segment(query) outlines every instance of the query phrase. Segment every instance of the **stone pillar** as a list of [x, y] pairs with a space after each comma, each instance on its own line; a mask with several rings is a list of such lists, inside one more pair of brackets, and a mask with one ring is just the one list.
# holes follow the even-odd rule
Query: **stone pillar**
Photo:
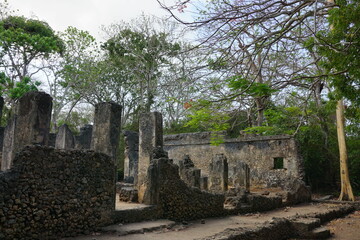
[[250, 190], [250, 170], [249, 165], [241, 161], [237, 161], [235, 166], [233, 170], [234, 175], [233, 178], [233, 186], [236, 188], [244, 188], [248, 193]]
[[74, 136], [72, 132], [69, 128], [67, 124], [63, 124], [63, 125], [59, 127], [57, 135], [56, 134], [55, 148], [60, 149], [72, 149], [75, 147], [75, 143]]
[[3, 142], [4, 138], [4, 132], [5, 128], [4, 127], [0, 127], [0, 169], [1, 171], [2, 157]]
[[182, 180], [189, 186], [196, 187], [200, 189], [200, 182], [201, 170], [196, 168], [195, 168], [194, 164], [190, 158], [190, 156], [189, 155], [185, 155], [183, 159], [179, 161], [179, 173]]
[[137, 179], [138, 164], [139, 152], [139, 135], [137, 132], [131, 131], [124, 131], [125, 146], [124, 159], [124, 181], [127, 183], [134, 183], [134, 180]]
[[93, 126], [88, 124], [80, 128], [80, 134], [77, 136], [75, 136], [75, 148], [78, 149], [90, 149], [91, 147], [91, 140], [92, 138]]
[[7, 127], [5, 128], [4, 139], [2, 163], [2, 170], [11, 169], [12, 161], [16, 153], [22, 149], [26, 145], [32, 144], [47, 145], [50, 127], [52, 104], [52, 100], [51, 96], [43, 92], [29, 92], [22, 96], [15, 107], [13, 115], [9, 121]]
[[[3, 143], [4, 137], [4, 132], [5, 128], [4, 127], [0, 127], [0, 170], [1, 170], [2, 154]], [[2, 113], [4, 104], [4, 100], [3, 97], [0, 96], [0, 122], [1, 124], [2, 117]]]
[[56, 138], [57, 134], [55, 133], [49, 133], [48, 146], [51, 147], [55, 148]]
[[95, 106], [95, 111], [93, 131], [92, 134], [91, 149], [95, 151], [107, 154], [113, 160], [115, 165], [117, 165], [118, 159], [118, 152], [119, 140], [121, 128], [121, 113], [122, 107], [116, 103], [110, 102], [103, 102], [105, 103], [100, 103]]
[[3, 108], [4, 104], [4, 100], [3, 97], [0, 96], [0, 122], [1, 124], [2, 116]]
[[156, 148], [163, 148], [163, 138], [162, 117], [161, 113], [157, 112], [152, 112], [150, 113], [143, 113], [140, 115], [139, 134], [139, 149], [138, 172], [138, 177], [136, 183], [138, 188], [139, 198], [139, 202], [142, 202], [146, 188], [145, 182], [148, 168], [152, 160], [153, 150]]
[[227, 191], [228, 187], [228, 166], [227, 159], [224, 154], [216, 154], [212, 160], [210, 164], [209, 185], [209, 190], [213, 192], [221, 193]]
[[206, 191], [208, 190], [208, 177], [206, 176], [202, 176], [200, 179], [200, 189]]

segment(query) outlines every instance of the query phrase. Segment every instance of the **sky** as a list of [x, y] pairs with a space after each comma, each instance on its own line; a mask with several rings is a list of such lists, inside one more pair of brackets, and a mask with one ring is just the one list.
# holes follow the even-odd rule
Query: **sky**
[[112, 23], [116, 23], [122, 20], [128, 21], [141, 15], [142, 13], [154, 15], [159, 17], [167, 15], [166, 11], [160, 8], [160, 6], [156, 0], [8, 0], [8, 1], [12, 10], [18, 10], [17, 14], [27, 17], [35, 18], [47, 22], [55, 31], [63, 31], [69, 26], [73, 26], [79, 29], [88, 31], [99, 40], [101, 41], [100, 27], [103, 25], [109, 25]]

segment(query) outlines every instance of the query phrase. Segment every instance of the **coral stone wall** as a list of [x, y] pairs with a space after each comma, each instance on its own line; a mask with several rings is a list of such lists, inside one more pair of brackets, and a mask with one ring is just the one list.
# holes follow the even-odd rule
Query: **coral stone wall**
[[154, 159], [151, 163], [148, 169], [147, 180], [147, 184], [148, 184], [144, 199], [146, 202], [150, 197], [152, 202], [157, 204], [159, 208], [163, 213], [163, 217], [169, 219], [177, 221], [188, 220], [210, 217], [220, 216], [224, 214], [224, 210], [223, 206], [224, 202], [224, 195], [220, 194], [214, 194], [203, 191], [197, 188], [187, 186], [185, 182], [180, 179], [178, 166], [172, 163], [172, 160], [165, 158], [158, 159]]
[[[244, 162], [250, 166], [251, 185], [265, 185], [269, 187], [281, 185], [288, 177], [303, 178], [303, 172], [302, 159], [298, 151], [297, 144], [293, 137], [284, 135], [278, 136], [264, 136], [230, 139], [224, 139], [224, 142], [218, 146], [211, 145], [209, 132], [202, 133], [192, 133], [172, 135], [168, 135], [164, 136], [164, 150], [168, 152], [170, 158], [176, 163], [183, 158], [185, 154], [189, 155], [196, 167], [202, 170], [202, 175], [209, 175], [211, 159], [217, 154], [223, 153], [227, 159], [229, 167], [229, 183], [231, 183], [237, 161]], [[274, 168], [274, 158], [279, 158], [283, 159], [283, 166], [279, 169]]]
[[74, 236], [81, 233], [87, 233], [101, 226], [112, 222], [111, 217], [115, 207], [115, 168], [112, 160], [104, 154], [87, 151], [75, 150], [71, 151], [57, 150], [52, 148], [37, 146], [28, 146], [16, 155], [11, 169], [0, 173], [0, 239], [57, 239], [68, 236]]

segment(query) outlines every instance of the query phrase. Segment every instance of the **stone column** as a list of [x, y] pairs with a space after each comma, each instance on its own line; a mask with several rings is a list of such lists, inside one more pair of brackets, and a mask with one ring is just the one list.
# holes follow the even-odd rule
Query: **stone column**
[[248, 193], [250, 190], [250, 170], [249, 165], [241, 161], [237, 161], [235, 167], [234, 166], [233, 186], [236, 188], [244, 188]]
[[20, 98], [14, 110], [13, 115], [9, 121], [7, 127], [5, 128], [3, 150], [2, 162], [1, 166], [3, 171], [11, 168], [12, 162], [16, 152], [20, 151], [25, 145], [34, 144], [47, 145], [50, 127], [52, 104], [52, 100], [51, 96], [43, 92], [29, 92]]
[[138, 177], [136, 183], [138, 188], [139, 198], [139, 202], [142, 202], [143, 198], [146, 188], [145, 182], [148, 168], [152, 160], [153, 150], [156, 148], [163, 148], [163, 132], [162, 117], [161, 113], [157, 112], [152, 112], [150, 113], [143, 113], [140, 115], [139, 134], [139, 149], [138, 172]]
[[100, 103], [95, 106], [95, 111], [93, 131], [92, 134], [91, 149], [97, 152], [105, 153], [111, 157], [115, 165], [117, 165], [118, 150], [120, 133], [121, 129], [121, 113], [122, 107], [116, 103], [110, 102], [103, 102], [105, 103]]
[[179, 170], [180, 178], [189, 186], [196, 187], [200, 189], [200, 182], [201, 170], [196, 168], [195, 168], [194, 164], [191, 159], [189, 155], [185, 155], [182, 160], [179, 161]]
[[4, 103], [4, 98], [0, 96], [0, 123], [2, 119], [2, 115]]
[[91, 147], [91, 143], [93, 127], [92, 125], [87, 124], [80, 128], [80, 134], [77, 136], [75, 136], [75, 148], [78, 149], [90, 149]]
[[138, 164], [139, 152], [139, 135], [137, 132], [131, 131], [124, 131], [125, 144], [124, 161], [124, 181], [128, 183], [134, 183], [134, 180], [137, 179]]
[[228, 187], [228, 166], [227, 159], [224, 154], [216, 154], [212, 160], [210, 164], [209, 185], [209, 191], [221, 193], [227, 191]]
[[202, 176], [200, 179], [200, 189], [206, 191], [208, 190], [208, 177], [206, 176]]
[[67, 124], [62, 124], [64, 125], [60, 126], [58, 132], [56, 136], [55, 147], [55, 148], [60, 149], [73, 149], [75, 146], [74, 136], [72, 132], [69, 128]]
[[[3, 143], [4, 137], [4, 132], [5, 128], [4, 127], [0, 127], [0, 170], [1, 170], [2, 154]], [[2, 117], [2, 113], [4, 104], [4, 100], [3, 97], [0, 96], [0, 122], [1, 124]]]

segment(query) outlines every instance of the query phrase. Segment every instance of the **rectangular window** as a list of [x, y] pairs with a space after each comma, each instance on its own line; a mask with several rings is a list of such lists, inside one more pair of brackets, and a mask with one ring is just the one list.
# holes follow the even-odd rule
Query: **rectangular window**
[[274, 169], [284, 169], [284, 158], [282, 157], [278, 157], [274, 158]]

